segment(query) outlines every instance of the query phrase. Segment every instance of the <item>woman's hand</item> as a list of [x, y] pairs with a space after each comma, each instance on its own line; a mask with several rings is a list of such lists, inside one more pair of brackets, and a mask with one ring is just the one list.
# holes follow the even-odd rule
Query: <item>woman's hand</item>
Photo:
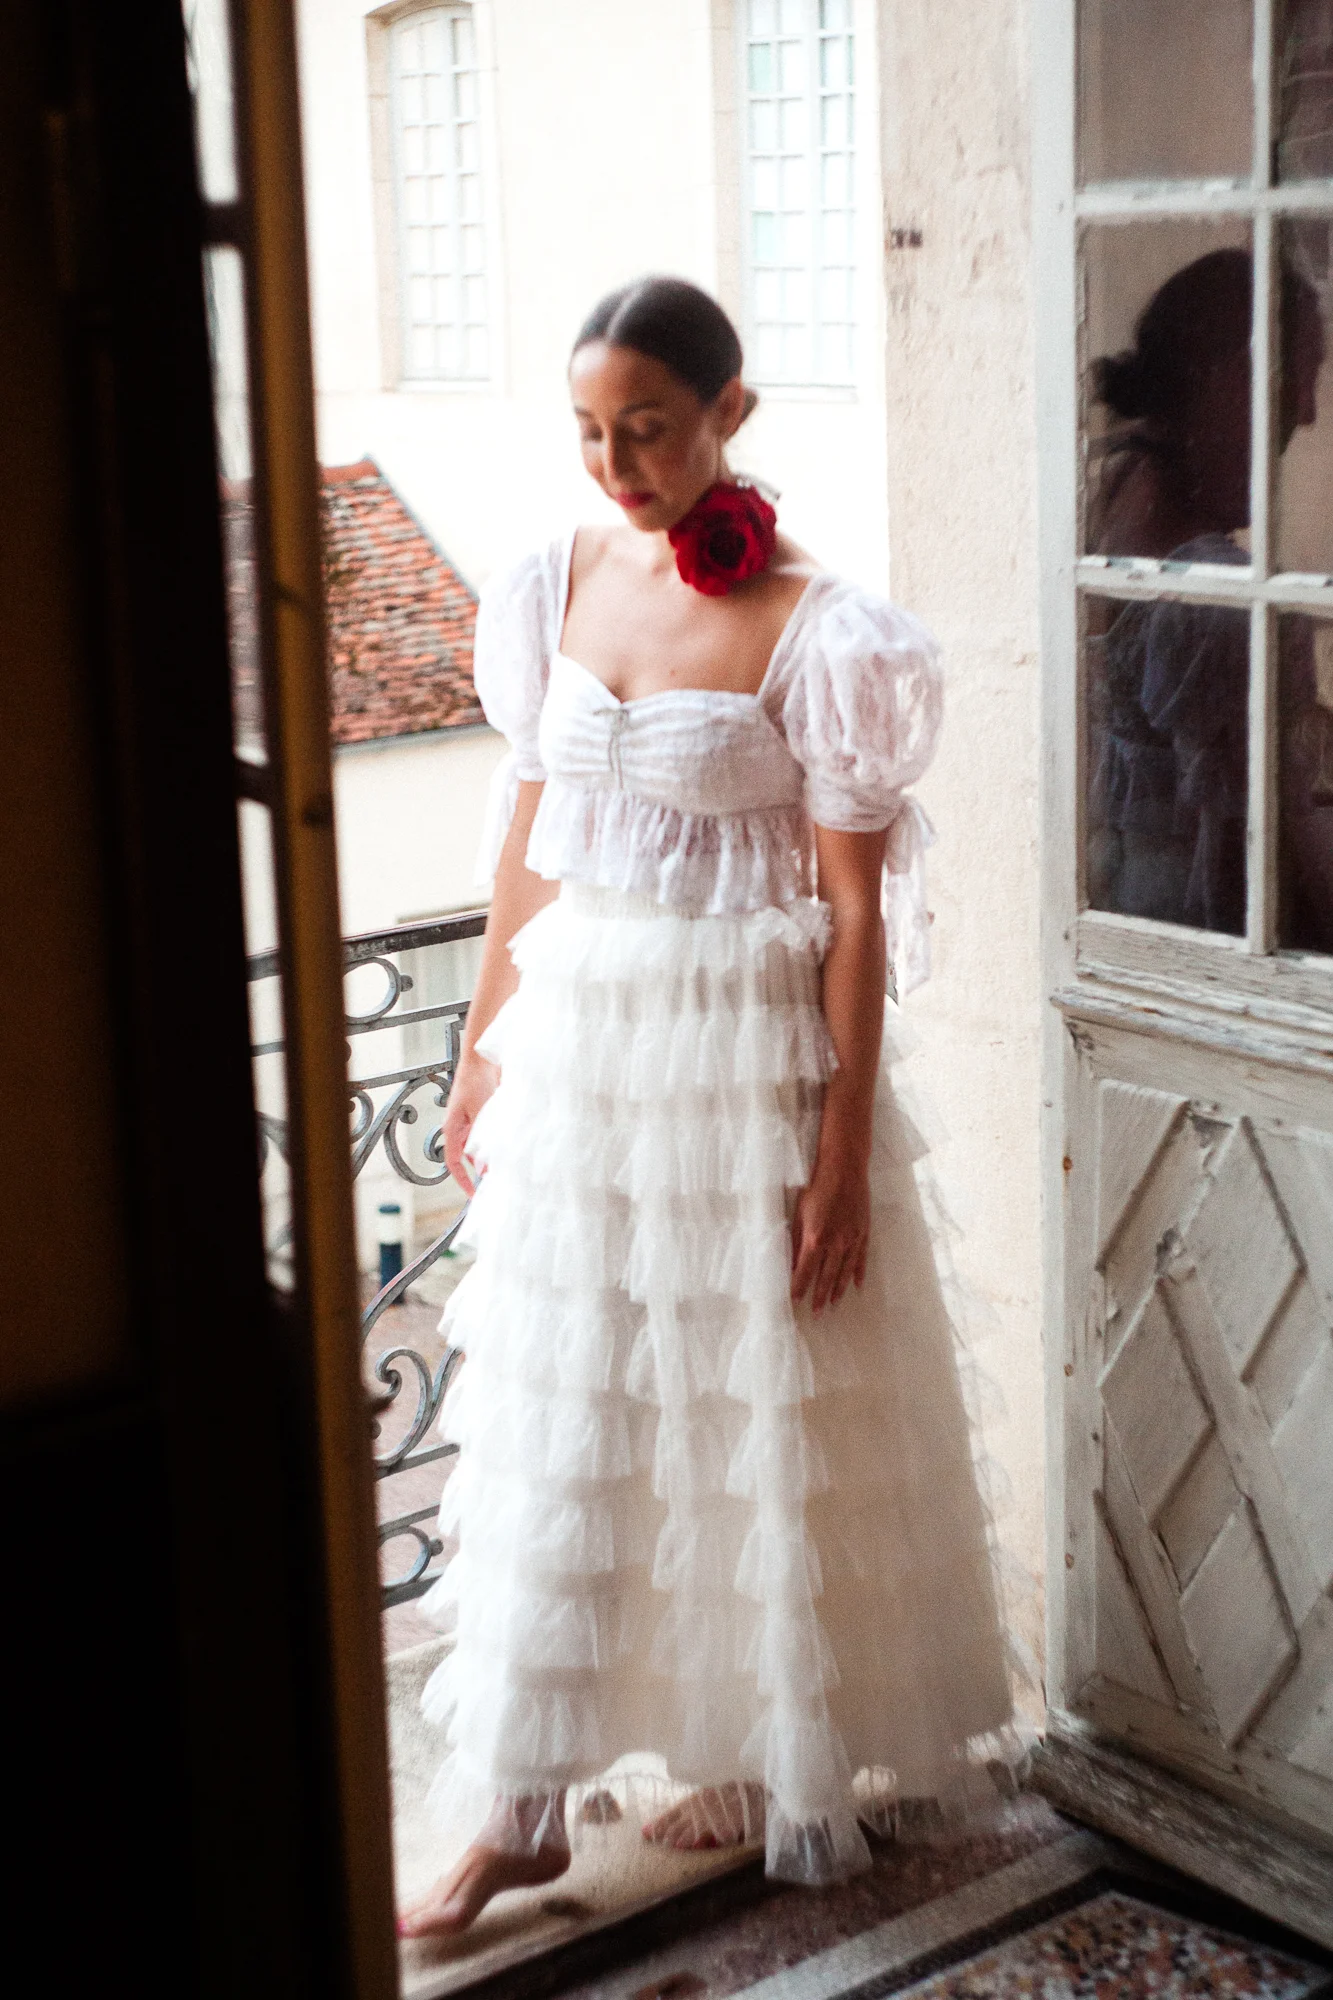
[[469, 1048], [460, 1055], [447, 1103], [442, 1127], [446, 1164], [457, 1185], [470, 1197], [475, 1191], [475, 1186], [465, 1158], [467, 1146], [476, 1117], [499, 1083], [499, 1069], [493, 1064]]
[[462, 1043], [442, 1126], [446, 1164], [457, 1185], [470, 1196], [476, 1188], [464, 1159], [474, 1120], [499, 1083], [499, 1067], [477, 1054], [475, 1045], [517, 987], [518, 975], [507, 947], [515, 933], [555, 897], [558, 887], [529, 872], [525, 864], [526, 847], [543, 788], [542, 782], [521, 781], [513, 818], [501, 852], [485, 934], [481, 963], [462, 1038]]
[[799, 1301], [813, 1285], [811, 1309], [817, 1317], [826, 1304], [837, 1305], [852, 1282], [861, 1287], [865, 1280], [870, 1226], [869, 1174], [863, 1164], [848, 1160], [817, 1165], [812, 1179], [798, 1197], [793, 1219], [793, 1270], [791, 1288], [792, 1301]]

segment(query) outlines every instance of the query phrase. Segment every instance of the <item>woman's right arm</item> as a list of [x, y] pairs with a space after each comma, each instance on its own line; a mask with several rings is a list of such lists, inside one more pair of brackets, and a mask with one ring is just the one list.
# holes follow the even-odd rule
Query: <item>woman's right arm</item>
[[463, 1033], [461, 1047], [443, 1123], [445, 1158], [450, 1173], [464, 1192], [473, 1193], [473, 1183], [463, 1158], [474, 1120], [499, 1081], [497, 1067], [476, 1052], [476, 1042], [517, 987], [518, 974], [507, 949], [514, 934], [558, 894], [558, 883], [540, 878], [527, 868], [525, 858], [531, 827], [543, 790], [542, 782], [519, 782], [517, 806], [499, 859], [484, 940], [482, 962]]

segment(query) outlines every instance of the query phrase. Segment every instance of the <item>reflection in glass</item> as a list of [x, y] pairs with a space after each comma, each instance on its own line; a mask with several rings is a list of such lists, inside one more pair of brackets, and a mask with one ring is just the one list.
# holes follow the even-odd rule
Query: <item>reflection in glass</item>
[[1190, 221], [1089, 230], [1085, 241], [1090, 365], [1086, 385], [1088, 460], [1086, 547], [1089, 553], [1217, 562], [1236, 562], [1250, 514], [1252, 261], [1245, 225]]
[[1092, 908], [1239, 935], [1245, 928], [1245, 852], [1248, 767], [1249, 613], [1244, 609], [1163, 601], [1145, 603], [1090, 599], [1085, 604], [1088, 716], [1087, 893]]
[[1285, 0], [1278, 53], [1278, 178], [1284, 181], [1324, 177], [1333, 173], [1333, 0]]
[[1253, 26], [1251, 0], [1084, 0], [1079, 9], [1079, 86], [1083, 181], [1159, 178], [1249, 176], [1253, 143], [1251, 57]]
[[263, 760], [264, 744], [260, 677], [258, 596], [244, 302], [244, 275], [240, 253], [228, 246], [204, 252], [204, 285], [212, 364], [215, 429], [219, 476], [219, 506], [224, 556], [232, 685], [234, 742], [237, 754], [254, 763]]
[[234, 110], [227, 10], [227, 0], [181, 0], [186, 40], [188, 81], [194, 105], [196, 157], [200, 194], [211, 203], [228, 203], [238, 199], [238, 187], [234, 132]]
[[1333, 481], [1333, 389], [1324, 370], [1328, 347], [1325, 321], [1333, 276], [1333, 226], [1326, 218], [1300, 217], [1283, 223], [1280, 238], [1284, 275], [1281, 297], [1281, 377], [1277, 413], [1279, 461], [1275, 488], [1274, 565], [1278, 570], [1333, 573], [1333, 511], [1328, 503]]
[[244, 798], [238, 804], [238, 816], [254, 1091], [264, 1235], [269, 1282], [280, 1290], [290, 1290], [293, 1282], [290, 1179], [282, 985], [277, 959], [278, 924], [271, 816], [267, 808]]
[[1279, 619], [1279, 945], [1328, 954], [1333, 953], [1333, 621], [1292, 613]]

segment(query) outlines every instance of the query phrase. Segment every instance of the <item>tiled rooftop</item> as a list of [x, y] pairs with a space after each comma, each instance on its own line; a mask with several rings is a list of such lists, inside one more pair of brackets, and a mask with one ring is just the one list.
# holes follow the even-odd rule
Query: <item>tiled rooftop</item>
[[473, 725], [485, 720], [472, 683], [472, 651], [477, 599], [370, 458], [351, 465], [323, 468], [322, 503], [333, 742], [347, 744]]

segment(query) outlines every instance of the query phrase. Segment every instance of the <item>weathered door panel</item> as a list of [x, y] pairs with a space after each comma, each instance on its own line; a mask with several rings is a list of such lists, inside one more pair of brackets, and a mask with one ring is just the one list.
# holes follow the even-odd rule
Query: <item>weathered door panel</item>
[[1065, 1685], [1068, 1712], [1315, 1836], [1333, 1836], [1333, 1176], [1333, 1076], [1174, 1039], [1167, 1033], [1129, 1031], [1070, 1016], [1070, 1131], [1086, 1135], [1087, 1152], [1067, 1154], [1068, 1326], [1084, 1329], [1066, 1357], [1065, 1495], [1067, 1594]]

